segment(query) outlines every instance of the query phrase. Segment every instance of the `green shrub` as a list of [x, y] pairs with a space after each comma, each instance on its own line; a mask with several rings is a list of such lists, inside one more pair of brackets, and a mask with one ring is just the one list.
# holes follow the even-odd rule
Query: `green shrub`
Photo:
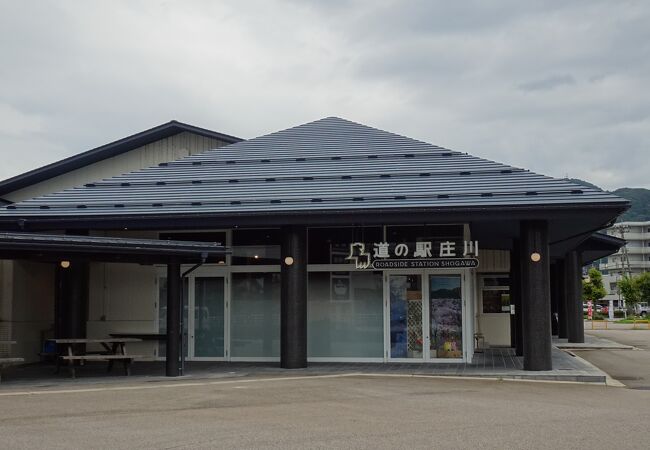
[[[604, 320], [608, 318], [608, 315], [604, 315], [601, 313], [593, 311], [593, 320]], [[588, 318], [587, 314], [584, 314], [584, 320], [588, 320]]]

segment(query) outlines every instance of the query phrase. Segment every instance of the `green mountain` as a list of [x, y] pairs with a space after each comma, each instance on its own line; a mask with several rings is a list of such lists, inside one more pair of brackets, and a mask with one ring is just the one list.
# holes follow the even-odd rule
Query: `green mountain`
[[631, 208], [620, 217], [618, 221], [650, 221], [650, 190], [643, 188], [620, 188], [611, 192], [614, 194], [624, 198], [630, 200], [631, 204]]
[[[619, 217], [618, 221], [650, 221], [650, 190], [643, 188], [620, 188], [610, 192], [630, 201], [631, 205], [630, 209], [621, 216]], [[580, 179], [568, 179], [568, 181], [594, 188], [600, 189], [598, 186]]]

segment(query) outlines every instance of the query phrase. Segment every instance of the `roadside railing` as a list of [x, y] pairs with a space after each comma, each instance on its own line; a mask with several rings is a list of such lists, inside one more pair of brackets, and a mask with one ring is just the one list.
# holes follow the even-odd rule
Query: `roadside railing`
[[[606, 330], [609, 329], [646, 329], [650, 330], [650, 320], [638, 320], [634, 319], [630, 322], [624, 323], [620, 323], [607, 320], [595, 320], [588, 320], [591, 324], [591, 330], [595, 330], [602, 329]], [[625, 327], [625, 325], [629, 325], [630, 327]]]

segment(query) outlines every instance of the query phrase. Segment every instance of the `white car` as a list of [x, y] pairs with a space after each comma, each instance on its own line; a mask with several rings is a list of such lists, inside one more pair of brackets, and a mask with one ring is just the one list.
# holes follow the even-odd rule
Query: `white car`
[[639, 303], [635, 305], [635, 313], [640, 316], [644, 318], [650, 314], [650, 307], [647, 302], [642, 302], [644, 303]]

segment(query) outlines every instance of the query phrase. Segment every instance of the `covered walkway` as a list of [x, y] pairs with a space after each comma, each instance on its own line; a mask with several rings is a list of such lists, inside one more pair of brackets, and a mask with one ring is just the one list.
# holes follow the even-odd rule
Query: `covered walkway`
[[[562, 381], [604, 383], [606, 379], [606, 374], [583, 360], [571, 354], [553, 347], [552, 354], [554, 370], [533, 372], [523, 370], [523, 357], [517, 357], [512, 348], [494, 348], [475, 354], [473, 363], [321, 363], [313, 362], [306, 368], [287, 371], [281, 368], [278, 363], [258, 362], [186, 362], [184, 380], [270, 376], [305, 376], [335, 374], [363, 374], [466, 377], [512, 379], [546, 381]], [[107, 376], [105, 363], [89, 364], [79, 370], [77, 379], [71, 379], [65, 371], [55, 376], [53, 365], [44, 363], [13, 367], [6, 370], [1, 387], [5, 389], [15, 388], [49, 388], [71, 386], [84, 386], [90, 384], [128, 384], [136, 382], [147, 382], [156, 383], [165, 380], [165, 361], [139, 361], [133, 365], [132, 376], [126, 377], [119, 374]]]

